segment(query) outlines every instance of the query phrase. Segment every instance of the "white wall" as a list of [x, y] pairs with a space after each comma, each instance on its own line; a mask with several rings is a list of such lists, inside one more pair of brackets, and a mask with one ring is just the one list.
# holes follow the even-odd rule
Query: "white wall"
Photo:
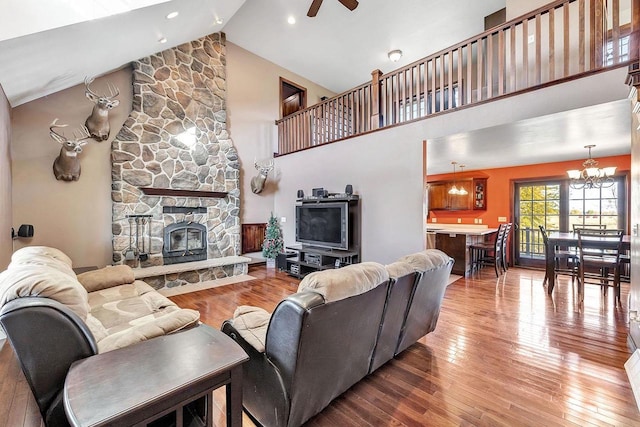
[[259, 194], [253, 194], [250, 187], [250, 179], [258, 174], [254, 167], [254, 159], [261, 160], [272, 158], [277, 149], [277, 129], [275, 122], [280, 113], [279, 93], [280, 77], [283, 77], [307, 89], [307, 107], [316, 104], [322, 96], [333, 97], [334, 93], [318, 85], [243, 49], [227, 41], [227, 118], [231, 136], [237, 149], [241, 162], [241, 223], [266, 223], [274, 206], [274, 194], [280, 190], [279, 185], [280, 174], [277, 169], [269, 174], [264, 190]]
[[74, 129], [82, 125], [94, 106], [84, 95], [84, 85], [80, 85], [16, 107], [12, 115], [13, 215], [15, 224], [34, 224], [34, 238], [26, 240], [16, 240], [15, 249], [28, 245], [43, 245], [57, 247], [70, 256], [76, 266], [103, 266], [111, 263], [112, 257], [111, 232], [111, 141], [130, 113], [132, 96], [131, 69], [127, 68], [96, 79], [91, 88], [98, 93], [106, 92], [107, 81], [117, 86], [120, 91], [120, 106], [110, 112], [111, 134], [109, 140], [87, 144], [80, 156], [82, 169], [80, 179], [75, 182], [57, 181], [51, 168], [60, 150], [60, 145], [49, 137], [49, 124], [56, 118], [62, 123], [70, 125], [63, 132], [70, 137]]
[[4, 270], [9, 263], [12, 252], [12, 242], [10, 230], [13, 226], [12, 221], [12, 190], [11, 167], [11, 160], [10, 139], [11, 135], [10, 112], [10, 107], [2, 86], [0, 84], [0, 271]]
[[352, 184], [355, 193], [360, 195], [362, 208], [362, 260], [389, 263], [404, 255], [424, 248], [423, 227], [423, 191], [422, 180], [423, 162], [422, 141], [466, 131], [484, 128], [625, 98], [628, 90], [624, 82], [627, 70], [619, 69], [470, 108], [346, 140], [277, 158], [276, 163], [281, 175], [278, 191], [275, 195], [275, 213], [288, 219], [282, 227], [286, 245], [295, 244], [295, 207], [296, 191], [301, 188], [307, 195], [314, 187], [323, 187], [330, 192], [343, 192], [345, 184]]

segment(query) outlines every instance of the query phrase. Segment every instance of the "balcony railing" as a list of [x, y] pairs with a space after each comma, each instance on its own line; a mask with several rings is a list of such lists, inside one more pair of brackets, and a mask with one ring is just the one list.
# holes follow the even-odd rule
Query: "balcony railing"
[[595, 72], [625, 65], [638, 58], [638, 26], [640, 22], [640, 0], [559, 0], [465, 41], [385, 75], [378, 70], [374, 71], [370, 82], [276, 121], [278, 128], [278, 155], [285, 154], [336, 141], [378, 129], [485, 102], [501, 97], [580, 77]]

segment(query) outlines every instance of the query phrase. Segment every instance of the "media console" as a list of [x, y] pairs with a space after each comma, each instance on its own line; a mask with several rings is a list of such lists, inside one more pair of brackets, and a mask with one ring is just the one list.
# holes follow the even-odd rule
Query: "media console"
[[298, 278], [302, 278], [311, 272], [342, 267], [343, 266], [360, 262], [360, 256], [359, 251], [350, 251], [304, 246], [287, 246], [286, 249], [292, 251], [286, 259], [286, 267], [282, 269], [290, 275]]
[[305, 197], [298, 199], [296, 205], [296, 245], [286, 247], [287, 252], [278, 256], [278, 267], [282, 270], [295, 277], [301, 278], [314, 271], [338, 268], [343, 266], [360, 262], [360, 210], [359, 199], [357, 195], [340, 193], [336, 194], [327, 193], [323, 191], [321, 196]]

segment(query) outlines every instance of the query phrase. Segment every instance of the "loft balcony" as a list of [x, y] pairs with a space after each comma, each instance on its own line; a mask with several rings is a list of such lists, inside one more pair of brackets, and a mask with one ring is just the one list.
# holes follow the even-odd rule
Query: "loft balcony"
[[639, 58], [640, 0], [559, 0], [487, 31], [481, 34], [387, 74], [374, 69], [371, 81], [276, 121], [278, 129], [278, 155], [283, 155], [382, 129], [473, 106], [628, 65]]

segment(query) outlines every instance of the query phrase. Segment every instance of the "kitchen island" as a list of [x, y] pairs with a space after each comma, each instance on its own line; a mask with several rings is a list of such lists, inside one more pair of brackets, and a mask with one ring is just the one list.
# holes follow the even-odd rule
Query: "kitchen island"
[[427, 241], [434, 241], [433, 236], [435, 233], [435, 248], [439, 249], [456, 260], [451, 273], [469, 277], [471, 273], [471, 255], [469, 249], [470, 245], [484, 241], [487, 236], [497, 232], [498, 228], [489, 228], [483, 225], [441, 224], [427, 224]]

